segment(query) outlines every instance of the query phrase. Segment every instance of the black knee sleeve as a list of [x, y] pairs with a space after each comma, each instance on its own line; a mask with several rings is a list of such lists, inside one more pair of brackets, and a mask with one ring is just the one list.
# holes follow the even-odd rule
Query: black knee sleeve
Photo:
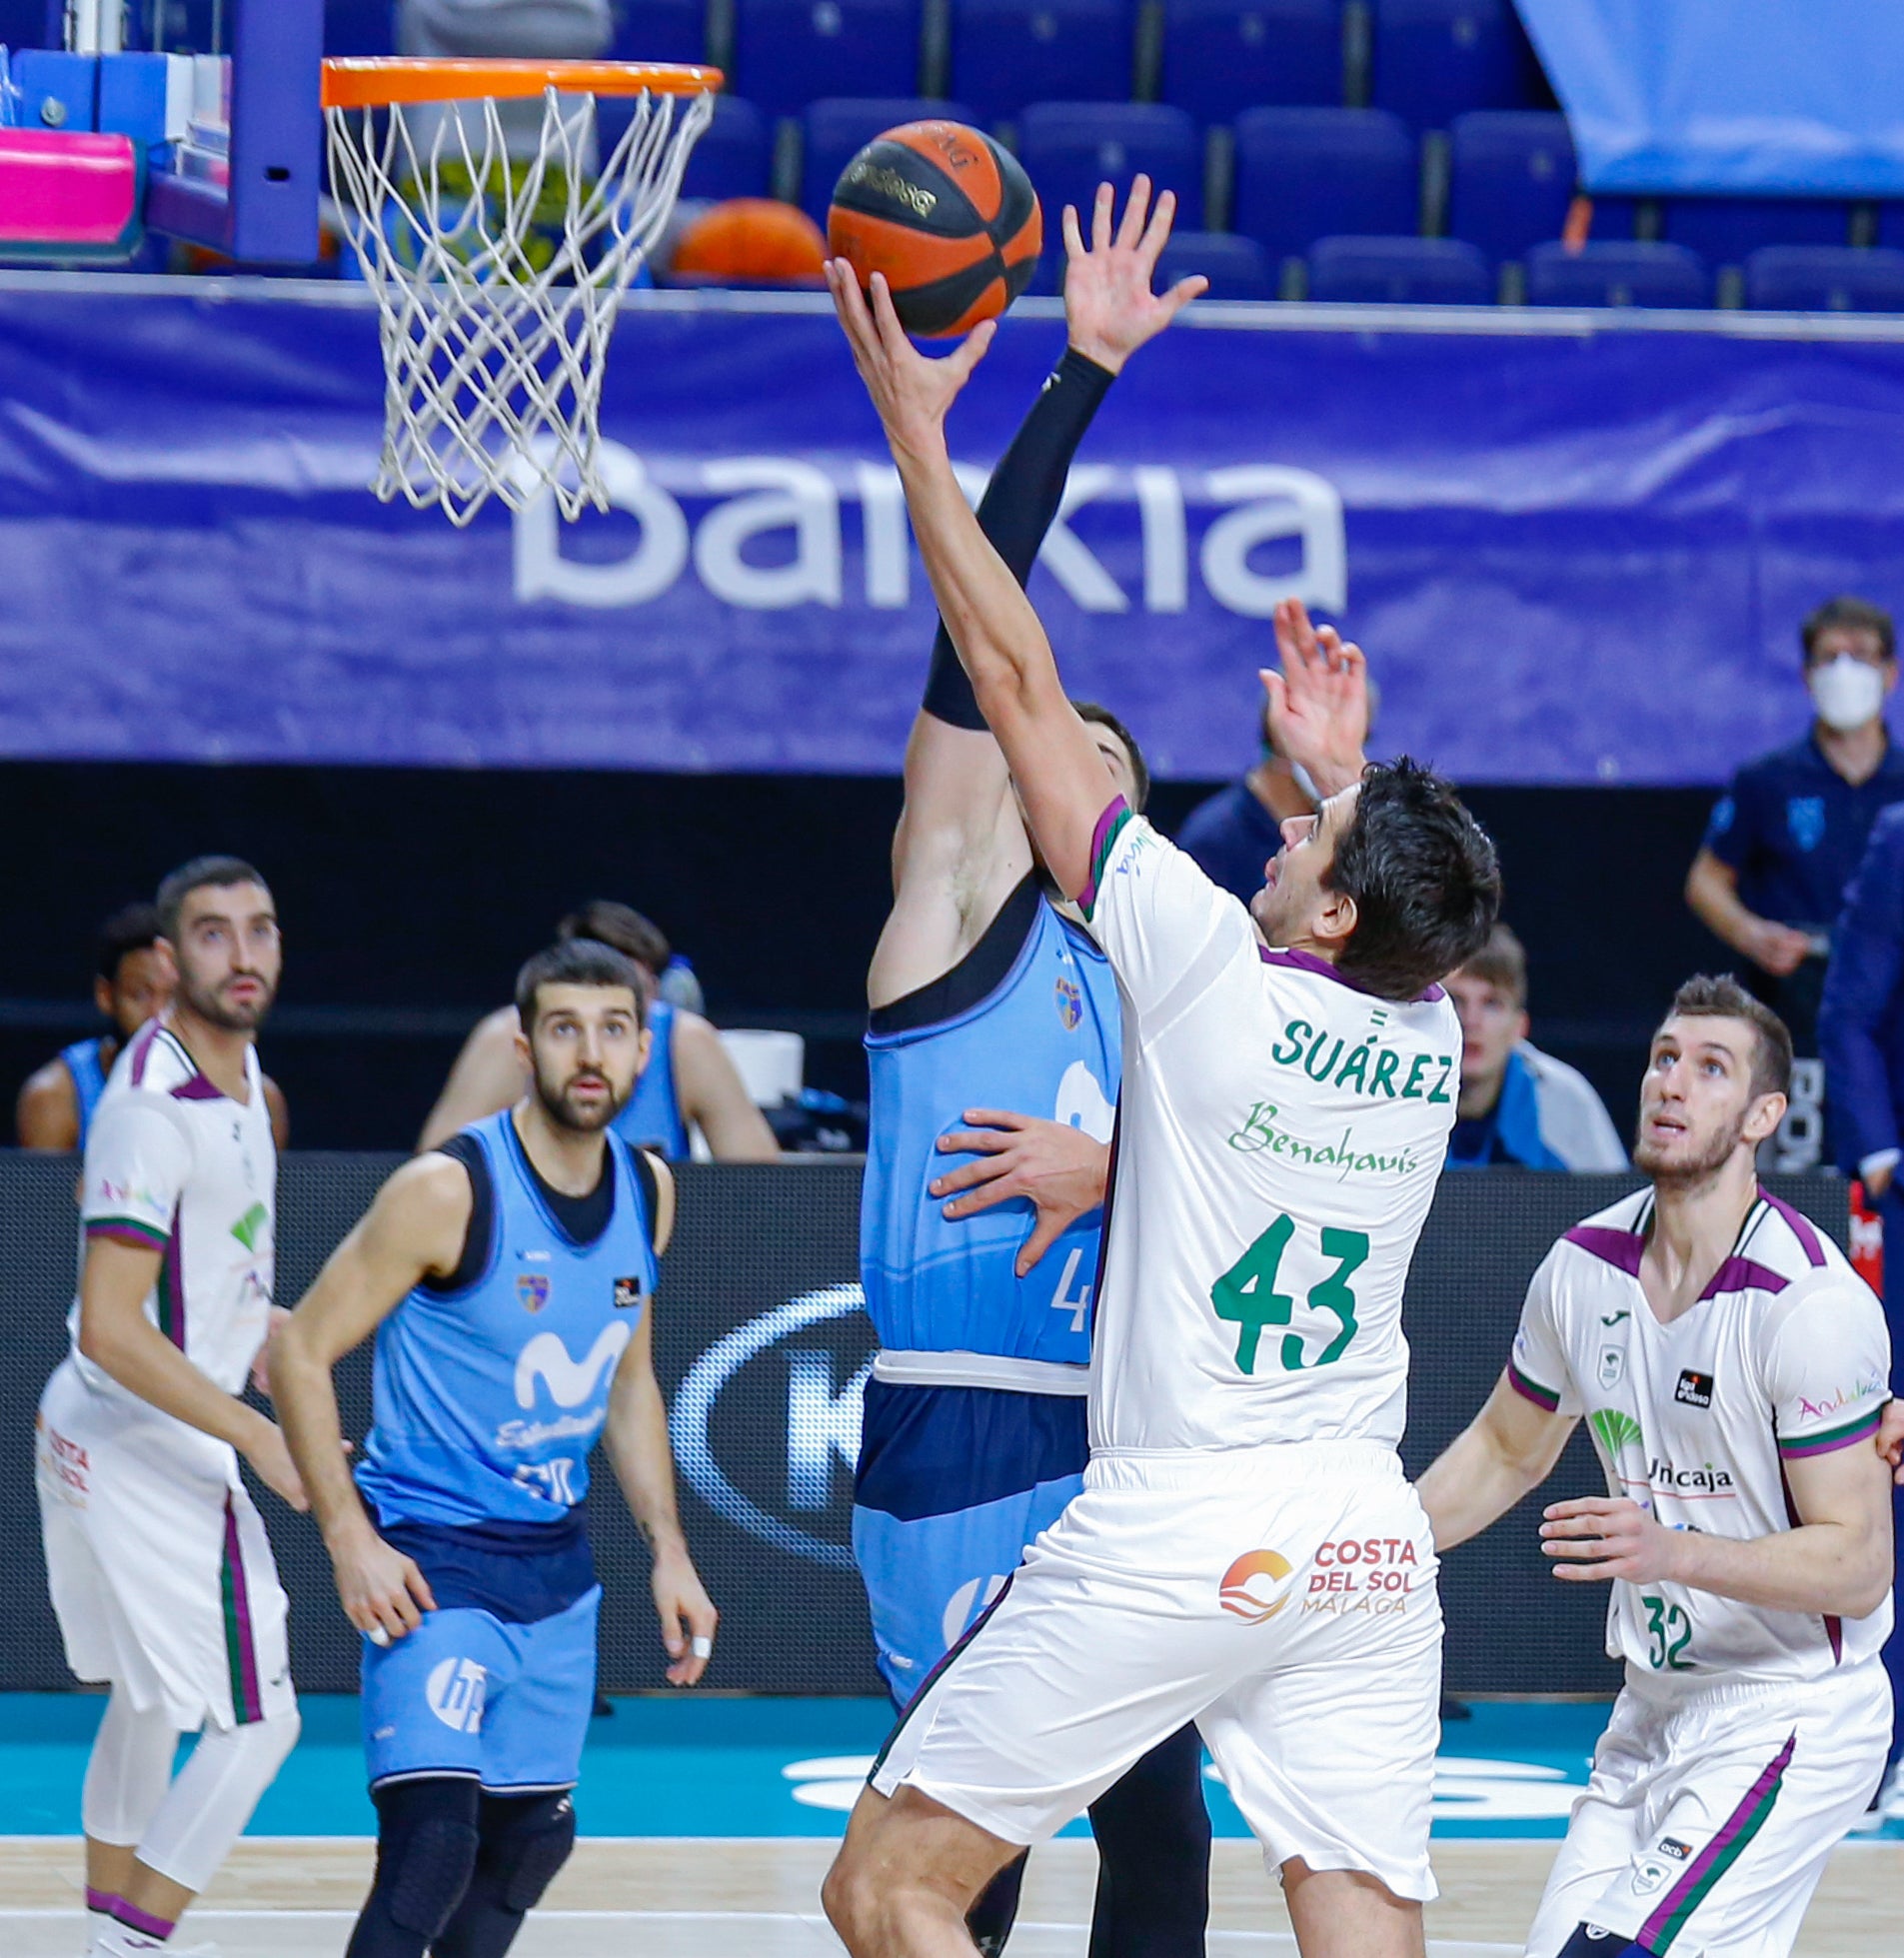
[[1652, 1958], [1642, 1945], [1626, 1939], [1620, 1934], [1581, 1923], [1555, 1958]]
[[478, 1856], [478, 1786], [466, 1777], [431, 1776], [392, 1784], [374, 1791], [379, 1820], [376, 1878], [349, 1947], [349, 1958], [418, 1958], [449, 1924], [470, 1886]]
[[1144, 1756], [1091, 1806], [1089, 1813], [1100, 1861], [1089, 1948], [1090, 1958], [1202, 1958], [1207, 1917], [1210, 1826], [1201, 1786], [1201, 1740], [1193, 1726], [1187, 1726]]
[[966, 1915], [966, 1930], [982, 1958], [996, 1958], [1003, 1950], [1016, 1916], [1028, 1852], [1022, 1852], [995, 1875]]
[[483, 1796], [479, 1821], [480, 1841], [474, 1874], [461, 1905], [434, 1944], [436, 1958], [504, 1958], [521, 1927], [526, 1913], [539, 1902], [573, 1850], [576, 1831], [572, 1794], [568, 1791], [528, 1796]]

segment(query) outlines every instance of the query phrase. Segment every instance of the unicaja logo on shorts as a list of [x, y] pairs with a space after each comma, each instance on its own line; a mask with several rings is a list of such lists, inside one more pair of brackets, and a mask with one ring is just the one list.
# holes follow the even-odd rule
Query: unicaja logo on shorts
[[1287, 1559], [1271, 1549], [1258, 1549], [1238, 1557], [1223, 1574], [1219, 1589], [1221, 1608], [1249, 1624], [1261, 1624], [1275, 1615], [1288, 1601], [1289, 1592], [1276, 1593], [1293, 1568]]
[[426, 1683], [426, 1699], [433, 1713], [447, 1726], [458, 1732], [480, 1733], [486, 1695], [486, 1668], [471, 1660], [453, 1657], [443, 1660], [431, 1672]]

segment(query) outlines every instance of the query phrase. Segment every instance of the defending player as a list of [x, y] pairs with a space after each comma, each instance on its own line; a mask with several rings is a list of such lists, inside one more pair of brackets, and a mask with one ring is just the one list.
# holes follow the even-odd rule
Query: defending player
[[1878, 1654], [1890, 1627], [1891, 1537], [1888, 1473], [1871, 1446], [1888, 1395], [1889, 1353], [1882, 1308], [1837, 1249], [1799, 1213], [1758, 1187], [1753, 1158], [1784, 1114], [1792, 1044], [1781, 1020], [1728, 977], [1683, 984], [1651, 1044], [1633, 1160], [1651, 1185], [1568, 1230], [1534, 1273], [1507, 1371], [1480, 1415], [1423, 1476], [1419, 1490], [1443, 1550], [1481, 1531], [1547, 1477], [1577, 1420], [1586, 1417], [1610, 1493], [1549, 1505], [1540, 1534], [1561, 1580], [1610, 1581], [1608, 1650], [1625, 1661], [1626, 1682], [1546, 1886], [1527, 1948], [1534, 1958], [1778, 1957], [1789, 1950], [1830, 1851], [1863, 1811], [1885, 1765], [1891, 1699]]
[[[1049, 1836], [1159, 1740], [1195, 1718], [1236, 1801], [1281, 1872], [1305, 1958], [1397, 1958], [1420, 1951], [1441, 1644], [1430, 1531], [1394, 1454], [1406, 1398], [1401, 1284], [1436, 1182], [1453, 1112], [1460, 1030], [1437, 979], [1481, 945], [1499, 908], [1494, 852], [1444, 783], [1407, 763], [1370, 769], [1336, 739], [1350, 716], [1336, 713], [1303, 764], [1329, 794], [1316, 818], [1291, 825], [1250, 915], [1127, 808], [1086, 725], [1068, 703], [1036, 615], [966, 508], [948, 458], [943, 417], [991, 337], [983, 327], [947, 361], [926, 361], [908, 343], [878, 278], [870, 308], [845, 266], [829, 277], [860, 370], [885, 424], [941, 611], [1007, 762], [1044, 862], [1110, 960], [1122, 1003], [1124, 1076], [1089, 1373], [1090, 1460], [1082, 1492], [1035, 1542], [999, 1597], [912, 1702], [877, 1765], [825, 1890], [828, 1913], [857, 1955], [969, 1951], [961, 1918], [977, 1890], [1023, 1844]], [[1340, 1612], [1317, 1555], [1344, 1539], [1382, 1544], [1380, 1611]], [[1329, 656], [1334, 695], [1366, 712], [1359, 655]], [[1109, 242], [1108, 190], [1093, 216], [1096, 247]], [[1167, 210], [1141, 241], [1152, 263]]]
[[[1079, 1487], [1087, 1449], [1083, 1402], [1106, 1145], [1120, 1076], [1118, 1011], [1107, 964], [1038, 868], [1000, 753], [943, 627], [905, 762], [906, 803], [893, 848], [894, 903], [869, 972], [871, 1116], [861, 1229], [862, 1281], [881, 1344], [867, 1390], [853, 1534], [883, 1673], [900, 1709]], [[1076, 446], [1125, 359], [1167, 325], [1189, 293], [1154, 299], [1132, 237], [1071, 260], [1064, 285], [1068, 347], [990, 480], [979, 524], [1021, 583], [1059, 506]], [[1208, 1827], [1195, 1733], [1185, 1728], [1092, 1808], [1100, 1859], [1092, 1951], [1158, 1958], [1201, 1953], [1207, 1910]], [[1081, 710], [1119, 790], [1140, 809], [1148, 780], [1131, 736], [1101, 709]], [[1016, 1906], [1022, 1859], [1003, 1870], [970, 1916], [981, 1951], [1003, 1946]], [[949, 1154], [987, 1151], [953, 1169]]]
[[[112, 1685], [83, 1786], [88, 1898], [98, 1958], [157, 1950], [218, 1868], [296, 1739], [300, 1721], [288, 1668], [286, 1605], [262, 1522], [239, 1476], [240, 1452], [267, 1485], [300, 1509], [305, 1494], [277, 1426], [240, 1400], [267, 1337], [272, 1310], [276, 1157], [253, 1038], [276, 993], [283, 959], [274, 904], [260, 874], [233, 857], [195, 859], [168, 877], [157, 895], [160, 956], [173, 1002], [120, 1053], [99, 1103], [84, 1154], [82, 1259], [71, 1352], [47, 1382], [37, 1421], [37, 1481], [51, 1595], [74, 1674]], [[201, 1734], [184, 1770], [171, 1774], [180, 1733]]]
[[[335, 1253], [274, 1344], [272, 1381], [331, 1556], [342, 1607], [361, 1632], [365, 1742], [380, 1831], [375, 1882], [348, 1948], [352, 1958], [501, 1958], [574, 1845], [573, 1787], [594, 1702], [600, 1589], [583, 1520], [590, 1450], [600, 1435], [653, 1557], [652, 1588], [675, 1685], [695, 1684], [712, 1654], [716, 1617], [680, 1531], [666, 1416], [651, 1362], [657, 1259], [672, 1230], [674, 1191], [669, 1169], [607, 1131], [638, 1077], [647, 1044], [640, 974], [623, 954], [580, 939], [539, 954], [524, 967], [516, 988], [527, 1095], [398, 1170]], [[345, 1465], [330, 1369], [375, 1330], [374, 1425], [355, 1487]]]

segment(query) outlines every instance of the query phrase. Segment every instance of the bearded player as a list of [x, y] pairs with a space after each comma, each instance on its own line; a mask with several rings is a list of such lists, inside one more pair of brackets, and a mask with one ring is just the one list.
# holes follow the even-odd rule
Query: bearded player
[[[1031, 1547], [995, 1602], [913, 1701], [875, 1767], [824, 1893], [829, 1915], [857, 1957], [970, 1952], [963, 1914], [982, 1885], [1025, 1844], [1050, 1836], [1160, 1740], [1195, 1719], [1236, 1802], [1279, 1870], [1304, 1958], [1399, 1958], [1419, 1953], [1439, 1690], [1440, 1624], [1430, 1530], [1395, 1454], [1406, 1401], [1401, 1285], [1439, 1174], [1458, 1089], [1459, 1025], [1438, 979], [1483, 944], [1500, 903], [1494, 851], [1445, 783], [1408, 763], [1373, 769], [1334, 736], [1298, 758], [1328, 794], [1315, 818], [1293, 822], [1250, 910], [1219, 890], [1114, 792], [1090, 729], [1069, 705], [1036, 614], [966, 508], [947, 453], [944, 416], [991, 337], [983, 326], [946, 361], [924, 360], [904, 337], [882, 278], [868, 300], [837, 261], [829, 280], [859, 368], [884, 422], [943, 618], [1007, 763], [1043, 862], [1109, 960], [1121, 999], [1123, 1082], [1089, 1368], [1090, 1461], [1081, 1492]], [[1388, 1542], [1395, 1610], [1366, 1616], [1309, 1608], [1308, 1573], [1335, 1540]], [[1361, 664], [1341, 648], [1341, 689], [1366, 713]]]
[[1887, 1760], [1891, 1698], [1879, 1654], [1891, 1625], [1890, 1477], [1873, 1446], [1889, 1394], [1890, 1355], [1882, 1307], [1840, 1253], [1804, 1216], [1758, 1186], [1754, 1155], [1785, 1111], [1793, 1049], [1784, 1023], [1729, 977], [1683, 984], [1651, 1043], [1633, 1160], [1650, 1185], [1567, 1231], [1534, 1274], [1507, 1370], [1483, 1411], [1422, 1478], [1419, 1489], [1442, 1549], [1480, 1532], [1546, 1477], [1583, 1416], [1606, 1474], [1608, 1494], [1550, 1504], [1540, 1535], [1561, 1581], [1609, 1583], [1608, 1650], [1625, 1662], [1625, 1683], [1545, 1890], [1527, 1947], [1532, 1958], [1780, 1957], [1789, 1951], [1830, 1851], [1863, 1812]]
[[[716, 1619], [680, 1527], [666, 1415], [651, 1361], [657, 1261], [673, 1226], [674, 1188], [668, 1167], [609, 1132], [648, 1058], [642, 976], [629, 958], [602, 943], [572, 939], [529, 960], [517, 980], [518, 1055], [531, 1086], [523, 1098], [400, 1168], [331, 1259], [274, 1344], [273, 1385], [330, 1554], [343, 1609], [362, 1634], [363, 1710], [370, 1782], [379, 1817], [377, 1876], [348, 1948], [351, 1958], [500, 1958], [574, 1846], [573, 1790], [595, 1697], [599, 1586], [583, 1519], [591, 1447], [600, 1436], [653, 1555], [652, 1588], [673, 1684], [695, 1684], [711, 1656]], [[374, 1423], [354, 1485], [345, 1463], [331, 1368], [375, 1332]]]
[[[240, 1454], [271, 1489], [301, 1510], [306, 1498], [278, 1427], [241, 1400], [271, 1326], [277, 1157], [253, 1038], [276, 993], [283, 959], [275, 906], [262, 876], [234, 857], [205, 857], [174, 871], [157, 893], [158, 949], [171, 1004], [136, 1032], [117, 1059], [93, 1117], [84, 1155], [82, 1257], [71, 1352], [47, 1382], [37, 1421], [37, 1479], [50, 1590], [73, 1672], [112, 1687], [83, 1784], [87, 1882], [96, 1958], [156, 1951], [217, 1870], [295, 1741], [300, 1723], [288, 1668], [287, 1607], [263, 1525], [239, 1475]], [[171, 1771], [184, 1732], [200, 1735], [186, 1767]]]

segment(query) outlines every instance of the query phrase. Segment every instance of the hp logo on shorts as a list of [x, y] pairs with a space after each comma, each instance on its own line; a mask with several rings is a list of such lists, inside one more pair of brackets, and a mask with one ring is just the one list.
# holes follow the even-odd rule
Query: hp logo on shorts
[[426, 1697], [432, 1711], [445, 1725], [458, 1732], [480, 1733], [486, 1694], [486, 1667], [468, 1659], [450, 1658], [442, 1661], [431, 1671], [426, 1686]]

